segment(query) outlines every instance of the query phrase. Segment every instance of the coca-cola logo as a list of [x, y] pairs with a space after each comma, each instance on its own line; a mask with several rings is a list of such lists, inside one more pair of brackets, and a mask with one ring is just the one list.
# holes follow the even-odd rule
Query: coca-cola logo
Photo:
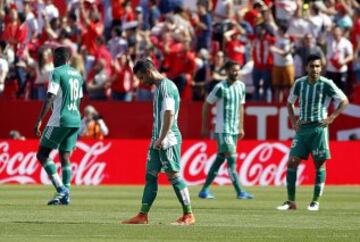
[[[0, 177], [5, 177], [0, 179], [0, 184], [5, 183], [16, 183], [25, 184], [34, 183], [51, 184], [51, 183], [46, 173], [36, 158], [36, 152], [32, 151], [27, 152], [18, 151], [13, 153], [9, 143], [5, 141], [6, 142], [0, 142]], [[72, 174], [72, 183], [78, 185], [96, 185], [100, 184], [104, 178], [104, 173], [108, 162], [99, 160], [99, 157], [108, 150], [110, 149], [112, 143], [98, 142], [91, 145], [78, 141], [74, 153], [76, 152], [77, 157], [82, 157], [76, 162], [71, 163]], [[58, 151], [53, 151], [49, 156], [56, 161]], [[59, 173], [61, 170], [59, 162], [56, 162]]]
[[[256, 185], [282, 185], [286, 183], [286, 173], [289, 148], [284, 144], [276, 142], [264, 142], [259, 144], [247, 153], [243, 152], [238, 154], [237, 159], [238, 163], [237, 170], [239, 177], [240, 183], [245, 186]], [[181, 160], [182, 166], [182, 176], [188, 185], [194, 185], [203, 184], [205, 180], [210, 168], [216, 157], [216, 153], [208, 155], [207, 147], [207, 143], [203, 142], [198, 142], [189, 147], [184, 153]], [[214, 182], [220, 185], [228, 184], [232, 183], [226, 167], [226, 162], [220, 167], [217, 177]], [[298, 184], [301, 184], [304, 178], [305, 164], [300, 164], [298, 168]]]

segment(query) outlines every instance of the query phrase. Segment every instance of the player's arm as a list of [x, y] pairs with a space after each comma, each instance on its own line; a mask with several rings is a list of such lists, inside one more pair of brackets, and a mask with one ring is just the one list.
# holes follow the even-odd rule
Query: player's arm
[[288, 102], [287, 105], [288, 113], [289, 117], [292, 127], [295, 131], [297, 131], [299, 127], [299, 125], [296, 119], [295, 114], [295, 108], [293, 103]]
[[240, 114], [239, 121], [239, 134], [238, 138], [241, 139], [245, 136], [244, 125], [244, 105], [242, 104], [240, 105], [239, 116]]
[[298, 82], [295, 82], [290, 91], [287, 104], [288, 113], [292, 128], [296, 131], [298, 130], [299, 126], [299, 124], [296, 119], [295, 112], [295, 108], [294, 104], [296, 101], [299, 95]]
[[245, 134], [244, 127], [244, 108], [246, 93], [246, 89], [245, 84], [243, 84], [242, 93], [240, 101], [239, 114], [239, 133], [238, 138], [240, 139], [244, 138]]
[[201, 133], [203, 137], [208, 137], [209, 132], [208, 123], [208, 119], [210, 106], [219, 100], [222, 96], [222, 90], [219, 85], [216, 85], [212, 91], [210, 92], [205, 101], [202, 108], [202, 124]]
[[35, 124], [34, 133], [35, 131], [36, 136], [40, 137], [41, 135], [40, 127], [41, 127], [42, 120], [46, 114], [47, 114], [51, 107], [53, 102], [54, 101], [56, 96], [53, 94], [49, 92], [48, 91], [46, 99], [44, 101], [39, 115], [37, 120]]
[[326, 126], [332, 123], [340, 114], [346, 107], [349, 103], [348, 99], [344, 93], [333, 83], [331, 83], [329, 88], [330, 96], [337, 102], [339, 102], [338, 106], [332, 114], [322, 121], [322, 125]]

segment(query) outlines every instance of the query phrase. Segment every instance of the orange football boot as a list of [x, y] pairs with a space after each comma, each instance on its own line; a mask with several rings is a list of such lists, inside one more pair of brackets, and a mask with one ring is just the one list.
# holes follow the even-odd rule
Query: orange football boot
[[147, 214], [139, 213], [137, 215], [132, 218], [127, 220], [121, 221], [121, 224], [148, 224], [148, 218]]
[[174, 225], [191, 225], [195, 224], [195, 218], [193, 214], [194, 213], [188, 213], [186, 214], [185, 214], [176, 220], [176, 221], [170, 224]]

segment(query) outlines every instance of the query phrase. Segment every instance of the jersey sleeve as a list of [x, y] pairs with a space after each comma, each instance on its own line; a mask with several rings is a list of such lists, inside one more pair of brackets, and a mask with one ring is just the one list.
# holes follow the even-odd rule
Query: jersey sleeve
[[49, 84], [47, 92], [52, 94], [57, 95], [60, 88], [60, 77], [57, 72], [53, 71], [49, 73]]
[[299, 91], [300, 87], [299, 82], [300, 81], [295, 82], [290, 91], [290, 93], [288, 99], [288, 103], [294, 104], [299, 96], [300, 90]]
[[332, 98], [336, 101], [342, 101], [347, 99], [347, 98], [343, 91], [336, 86], [336, 85], [333, 81], [329, 81], [331, 82], [328, 82], [327, 95]]
[[175, 93], [170, 90], [169, 89], [166, 85], [162, 85], [160, 89], [162, 97], [163, 97], [163, 103], [162, 107], [163, 111], [167, 111], [168, 110], [174, 112], [175, 112]]
[[220, 85], [216, 85], [212, 91], [210, 93], [206, 99], [207, 102], [211, 104], [213, 104], [217, 101], [222, 97], [222, 89]]
[[240, 104], [241, 102], [241, 104], [245, 104], [246, 94], [246, 88], [245, 84], [242, 83], [241, 88], [242, 86], [241, 93], [242, 91], [241, 96]]

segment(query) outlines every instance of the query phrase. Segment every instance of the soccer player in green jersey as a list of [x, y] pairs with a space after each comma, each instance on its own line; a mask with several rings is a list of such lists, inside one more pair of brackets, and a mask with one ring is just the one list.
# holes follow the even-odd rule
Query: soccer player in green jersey
[[[315, 181], [312, 200], [307, 209], [310, 211], [319, 211], [319, 198], [323, 192], [326, 174], [325, 165], [325, 161], [330, 158], [329, 141], [329, 134], [328, 127], [345, 108], [348, 104], [348, 100], [344, 93], [330, 80], [320, 75], [322, 70], [321, 57], [316, 55], [310, 55], [307, 59], [307, 71], [308, 75], [296, 80], [291, 90], [288, 100], [288, 108], [289, 116], [293, 129], [297, 132], [292, 142], [289, 158], [287, 165], [287, 186], [288, 200], [282, 205], [277, 207], [278, 210], [292, 210], [296, 209], [295, 196], [297, 173], [297, 168], [302, 160], [307, 160], [310, 154], [312, 155], [315, 167]], [[339, 103], [334, 112], [329, 116], [327, 116], [327, 109], [329, 104], [332, 99]], [[298, 120], [294, 114], [294, 105], [297, 99], [299, 102], [300, 116]]]
[[181, 135], [177, 123], [179, 111], [180, 99], [178, 89], [174, 83], [159, 73], [154, 67], [153, 63], [149, 60], [139, 60], [132, 69], [137, 78], [145, 85], [151, 85], [155, 84], [156, 88], [153, 103], [153, 125], [151, 143], [148, 152], [146, 171], [146, 182], [142, 199], [142, 205], [139, 213], [134, 217], [128, 220], [122, 221], [122, 224], [148, 224], [148, 213], [156, 197], [158, 189], [158, 174], [163, 171], [174, 188], [176, 195], [183, 208], [183, 215], [172, 224], [179, 225], [190, 225], [195, 223], [195, 218], [192, 211], [189, 192], [187, 186], [179, 174], [180, 168], [180, 152], [182, 140]]
[[[55, 68], [50, 75], [49, 86], [47, 92], [47, 96], [41, 109], [41, 111], [34, 128], [35, 133], [39, 138], [41, 135], [40, 145], [37, 154], [37, 158], [48, 175], [57, 192], [53, 198], [48, 203], [48, 205], [68, 205], [70, 201], [70, 192], [71, 170], [69, 158], [71, 153], [75, 146], [81, 121], [79, 109], [80, 101], [83, 95], [82, 87], [83, 81], [82, 77], [78, 71], [68, 65], [71, 56], [69, 48], [64, 47], [59, 47], [54, 50], [54, 64]], [[62, 172], [62, 180], [57, 171], [57, 167], [50, 157], [50, 153], [54, 148], [59, 150]], [[42, 134], [40, 130], [43, 118], [46, 115], [50, 108], [52, 108], [52, 114]]]
[[216, 158], [209, 171], [205, 182], [198, 196], [204, 199], [212, 199], [216, 197], [209, 191], [209, 187], [216, 177], [219, 169], [226, 159], [227, 161], [228, 173], [236, 192], [236, 197], [239, 199], [252, 199], [254, 196], [244, 191], [240, 186], [236, 170], [236, 151], [238, 139], [242, 139], [245, 135], [244, 130], [244, 116], [245, 90], [245, 84], [239, 80], [240, 65], [234, 62], [230, 61], [223, 65], [227, 73], [227, 80], [221, 82], [217, 84], [208, 96], [203, 105], [202, 116], [202, 133], [204, 137], [208, 137], [208, 116], [210, 105], [216, 103], [216, 117], [215, 136], [217, 141], [218, 151]]

